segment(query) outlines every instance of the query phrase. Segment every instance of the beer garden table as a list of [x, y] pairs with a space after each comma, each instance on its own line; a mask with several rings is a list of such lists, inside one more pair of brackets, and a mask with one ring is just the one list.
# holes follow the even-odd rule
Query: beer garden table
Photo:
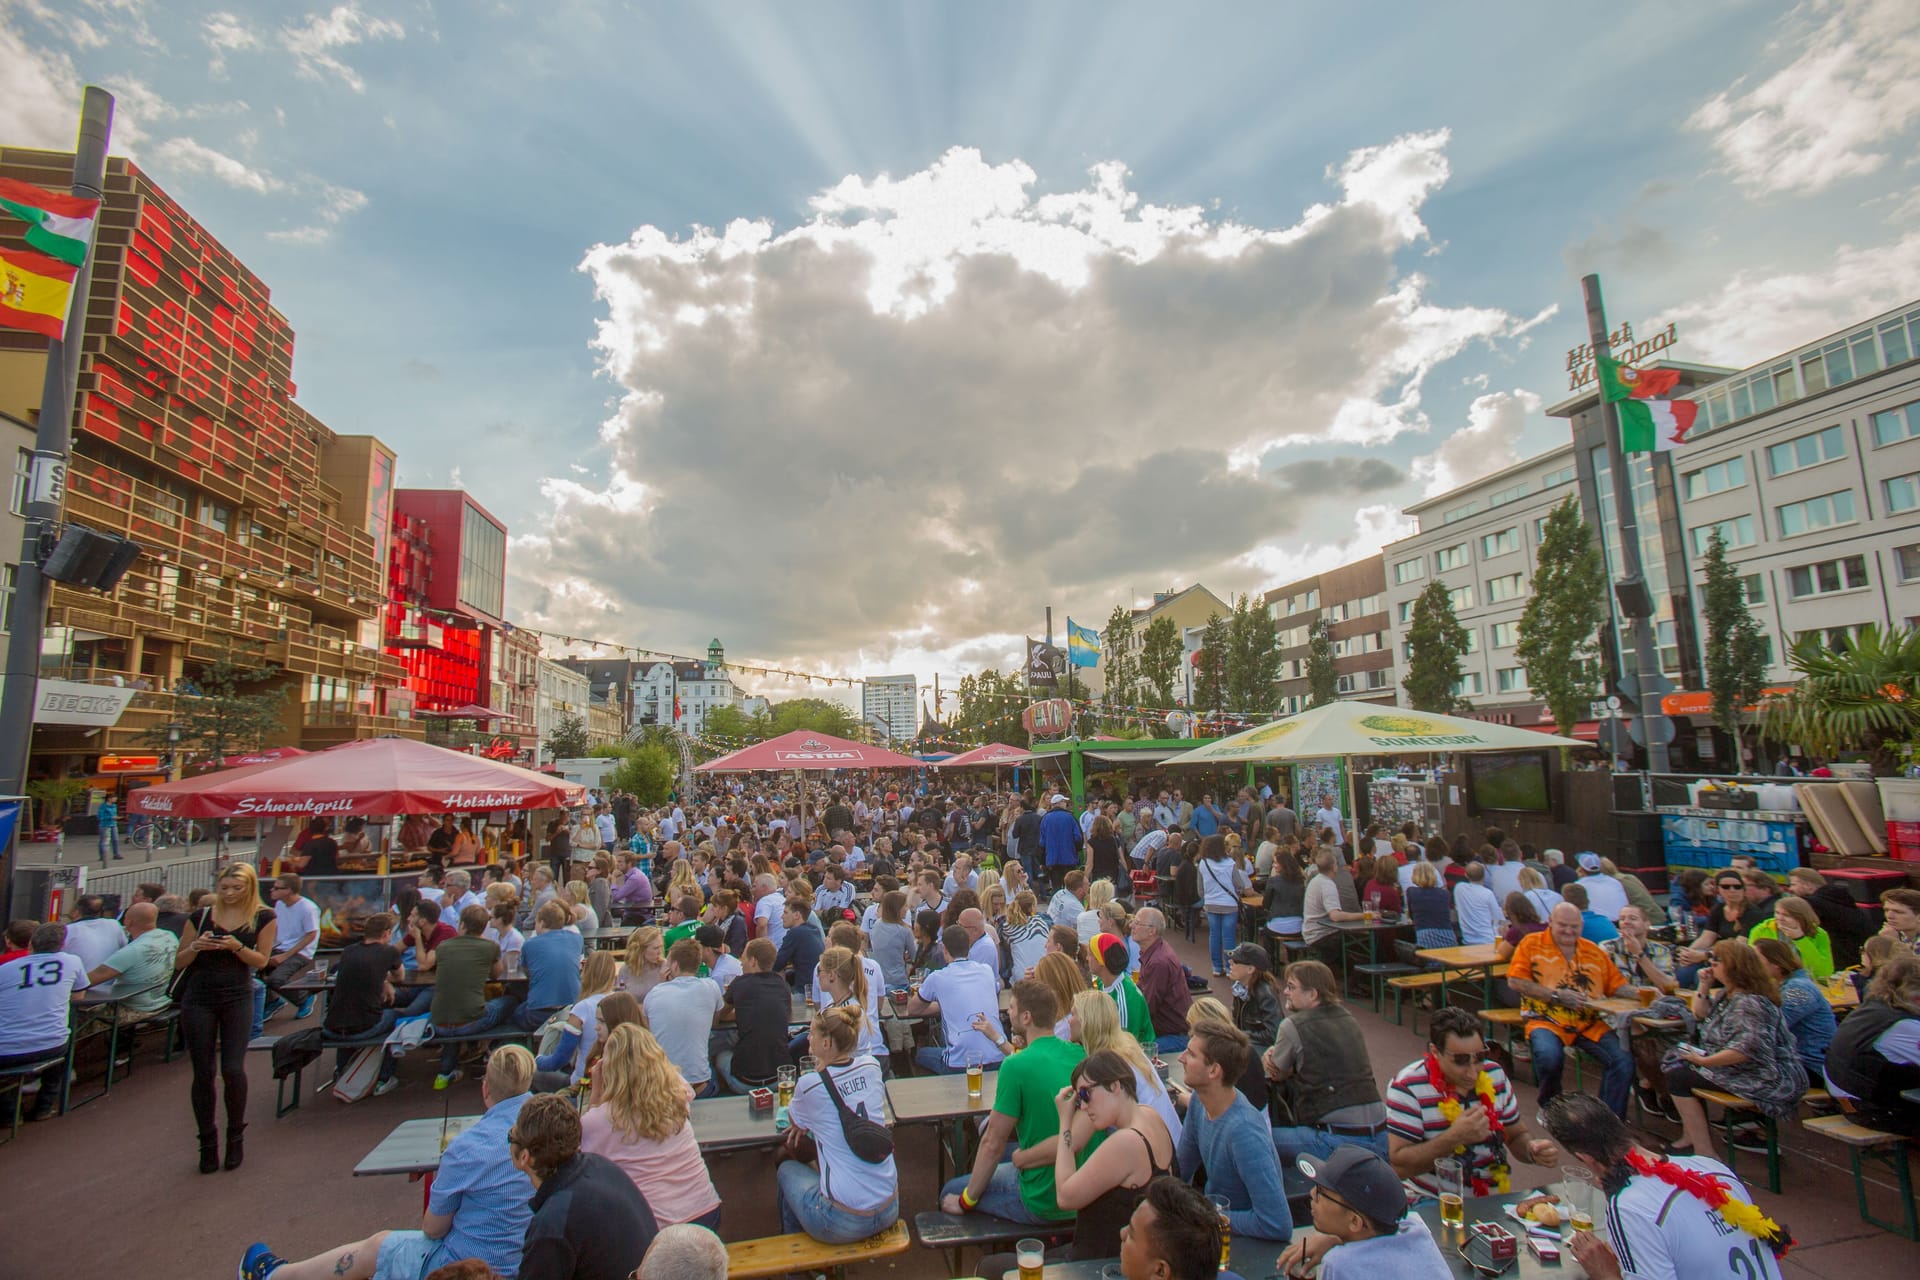
[[[1483, 1221], [1498, 1222], [1518, 1239], [1517, 1259], [1502, 1275], [1517, 1280], [1582, 1280], [1587, 1274], [1573, 1259], [1564, 1239], [1560, 1241], [1561, 1259], [1558, 1263], [1542, 1263], [1527, 1246], [1525, 1228], [1504, 1213], [1505, 1206], [1519, 1201], [1533, 1192], [1511, 1192], [1500, 1195], [1467, 1198], [1464, 1202], [1466, 1225]], [[1438, 1200], [1427, 1199], [1414, 1211], [1427, 1226], [1454, 1276], [1462, 1280], [1482, 1280], [1482, 1273], [1459, 1252], [1466, 1235], [1465, 1230], [1447, 1227], [1440, 1221]]]
[[1483, 1005], [1492, 1007], [1492, 967], [1500, 961], [1496, 944], [1475, 944], [1471, 945], [1417, 950], [1415, 954], [1420, 959], [1436, 962], [1442, 966], [1441, 1007], [1448, 1001], [1447, 987], [1449, 976], [1457, 971], [1461, 977], [1471, 978], [1473, 971], [1478, 970], [1483, 982]]

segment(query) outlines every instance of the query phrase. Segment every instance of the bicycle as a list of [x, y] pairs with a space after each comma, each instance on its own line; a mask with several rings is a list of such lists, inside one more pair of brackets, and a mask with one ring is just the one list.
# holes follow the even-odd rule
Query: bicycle
[[199, 824], [189, 819], [159, 817], [149, 819], [128, 833], [129, 842], [150, 854], [157, 849], [175, 845], [185, 848], [204, 841], [208, 834]]

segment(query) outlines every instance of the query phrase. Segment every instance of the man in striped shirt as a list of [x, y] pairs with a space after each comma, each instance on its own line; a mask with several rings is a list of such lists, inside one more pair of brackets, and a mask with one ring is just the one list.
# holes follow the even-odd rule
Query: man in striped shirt
[[1486, 1195], [1504, 1191], [1511, 1159], [1551, 1168], [1561, 1156], [1552, 1140], [1531, 1136], [1523, 1121], [1509, 1080], [1498, 1065], [1485, 1060], [1485, 1042], [1476, 1017], [1465, 1009], [1439, 1009], [1430, 1021], [1428, 1054], [1395, 1074], [1385, 1091], [1390, 1161], [1405, 1183], [1411, 1201], [1439, 1196], [1439, 1186], [1432, 1170], [1437, 1159], [1453, 1157], [1464, 1161], [1469, 1195]]

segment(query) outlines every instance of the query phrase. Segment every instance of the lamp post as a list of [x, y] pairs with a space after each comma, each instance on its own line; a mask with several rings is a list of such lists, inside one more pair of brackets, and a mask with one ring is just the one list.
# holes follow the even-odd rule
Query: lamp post
[[183, 735], [184, 726], [177, 722], [169, 722], [165, 727], [168, 745], [167, 753], [163, 762], [163, 769], [170, 780], [175, 780], [178, 747]]

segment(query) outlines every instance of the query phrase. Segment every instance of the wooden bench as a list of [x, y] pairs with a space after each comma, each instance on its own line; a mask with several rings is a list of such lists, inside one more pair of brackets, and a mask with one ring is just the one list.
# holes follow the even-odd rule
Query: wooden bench
[[867, 1239], [849, 1244], [827, 1244], [800, 1232], [727, 1243], [728, 1277], [770, 1277], [790, 1274], [810, 1274], [823, 1271], [836, 1278], [843, 1278], [847, 1266], [860, 1262], [894, 1256], [906, 1252], [911, 1242], [906, 1223], [899, 1222]]
[[[1859, 1214], [1865, 1222], [1920, 1242], [1920, 1213], [1917, 1214], [1905, 1136], [1864, 1127], [1843, 1115], [1808, 1118], [1803, 1127], [1808, 1131], [1821, 1134], [1849, 1147]], [[1902, 1202], [1903, 1220], [1900, 1224], [1877, 1218], [1870, 1212], [1863, 1168], [1863, 1157], [1885, 1166], [1893, 1173]]]
[[942, 1250], [948, 1264], [947, 1275], [964, 1275], [962, 1263], [966, 1249], [978, 1248], [983, 1256], [1000, 1248], [1010, 1248], [1021, 1239], [1034, 1238], [1041, 1240], [1050, 1247], [1070, 1241], [1074, 1233], [1074, 1220], [1045, 1225], [1022, 1223], [978, 1212], [955, 1216], [933, 1209], [915, 1214], [914, 1232], [921, 1247]]
[[[418, 1047], [425, 1048], [449, 1044], [482, 1043], [497, 1041], [530, 1044], [532, 1033], [520, 1030], [517, 1025], [509, 1023], [489, 1029], [455, 1036], [436, 1035]], [[300, 1108], [304, 1091], [304, 1063], [286, 1076], [276, 1077], [276, 1120]], [[323, 1056], [336, 1050], [369, 1047], [385, 1043], [387, 1032], [374, 1037], [337, 1038], [324, 1035], [320, 1047]], [[271, 1052], [285, 1036], [264, 1034], [249, 1041], [248, 1052]]]
[[1352, 972], [1367, 977], [1371, 989], [1374, 1012], [1380, 1014], [1384, 988], [1383, 981], [1402, 976], [1414, 976], [1420, 973], [1418, 967], [1398, 962], [1358, 963], [1352, 966]]
[[37, 1077], [64, 1061], [68, 1068], [57, 1110], [64, 1115], [69, 1108], [73, 1060], [74, 1043], [72, 1037], [60, 1048], [30, 1062], [22, 1063], [0, 1069], [0, 1090], [12, 1089], [14, 1096], [9, 1139], [17, 1138], [23, 1115], [26, 1092], [24, 1087], [27, 1081]]
[[1759, 1111], [1755, 1103], [1723, 1091], [1708, 1089], [1696, 1089], [1693, 1094], [1698, 1100], [1719, 1104], [1723, 1110], [1721, 1122], [1726, 1148], [1726, 1162], [1730, 1171], [1735, 1168], [1737, 1149], [1734, 1144], [1734, 1128], [1743, 1119], [1759, 1123], [1765, 1136], [1768, 1173], [1768, 1189], [1775, 1194], [1781, 1193], [1781, 1167], [1778, 1126], [1774, 1118]]
[[[1438, 988], [1444, 1000], [1450, 998], [1449, 985], [1464, 979], [1469, 980], [1483, 973], [1492, 978], [1504, 977], [1509, 970], [1509, 964], [1501, 963], [1486, 969], [1444, 969], [1419, 972], [1387, 978], [1385, 986], [1394, 992], [1394, 1006], [1393, 1019], [1397, 1026], [1401, 1023], [1401, 1005], [1404, 997]], [[1417, 1005], [1412, 1029], [1418, 1030]]]

